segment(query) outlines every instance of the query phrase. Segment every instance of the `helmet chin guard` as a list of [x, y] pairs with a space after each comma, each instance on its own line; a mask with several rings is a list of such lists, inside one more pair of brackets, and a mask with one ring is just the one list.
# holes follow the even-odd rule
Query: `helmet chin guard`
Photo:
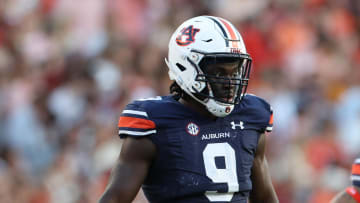
[[[188, 20], [178, 27], [172, 36], [169, 43], [169, 48], [168, 59], [164, 59], [169, 69], [169, 76], [171, 80], [175, 80], [184, 92], [200, 103], [204, 105], [209, 112], [216, 117], [224, 117], [228, 115], [233, 111], [235, 104], [239, 103], [246, 92], [252, 61], [246, 50], [244, 43], [240, 34], [232, 24], [226, 20], [221, 18], [210, 16], [200, 16]], [[210, 74], [207, 70], [208, 65], [227, 64], [229, 63], [235, 63], [234, 70], [237, 73], [226, 77]], [[231, 87], [231, 90], [223, 90], [230, 93], [221, 93], [222, 89], [217, 88], [219, 85]]]
[[213, 99], [209, 99], [209, 100], [205, 105], [208, 111], [212, 114], [217, 117], [224, 117], [228, 115], [233, 111], [234, 107], [234, 105], [226, 104], [222, 104], [218, 102]]

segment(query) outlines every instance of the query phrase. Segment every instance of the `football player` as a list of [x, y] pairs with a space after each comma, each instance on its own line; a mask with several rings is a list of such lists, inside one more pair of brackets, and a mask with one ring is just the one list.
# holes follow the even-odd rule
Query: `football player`
[[334, 197], [331, 203], [360, 203], [360, 158], [356, 159], [352, 166], [352, 175], [351, 173], [352, 186], [349, 187], [342, 191]]
[[170, 79], [174, 81], [170, 88], [171, 95], [133, 101], [123, 110], [118, 123], [119, 135], [123, 140], [122, 148], [106, 189], [100, 200], [101, 203], [120, 202], [132, 202], [141, 186], [148, 201], [152, 203], [168, 202], [175, 203], [232, 202], [278, 202], [271, 180], [265, 155], [266, 132], [272, 131], [272, 109], [266, 101], [256, 96], [245, 93], [247, 88], [252, 60], [246, 50], [242, 37], [235, 27], [228, 21], [222, 18], [210, 16], [200, 16], [188, 20], [179, 26], [170, 39], [167, 62]]

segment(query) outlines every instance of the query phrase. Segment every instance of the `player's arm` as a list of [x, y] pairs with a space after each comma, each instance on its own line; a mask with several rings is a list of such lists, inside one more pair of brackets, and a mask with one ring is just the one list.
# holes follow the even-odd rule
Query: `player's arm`
[[269, 203], [274, 203], [279, 202], [273, 186], [271, 180], [265, 155], [266, 136], [267, 135], [263, 134], [260, 137], [259, 142], [254, 160], [251, 177], [252, 182], [253, 186], [252, 192], [250, 194], [250, 202], [253, 203], [260, 203], [264, 202]]
[[128, 137], [124, 139], [119, 157], [116, 164], [112, 170], [109, 182], [104, 193], [100, 199], [98, 203], [130, 203], [134, 199], [140, 188], [147, 174], [148, 170], [155, 155], [156, 151], [155, 145], [147, 138], [136, 138]]
[[348, 194], [346, 194], [348, 193], [344, 190], [339, 193], [332, 199], [330, 203], [345, 203], [343, 202], [350, 203], [356, 203], [356, 200]]

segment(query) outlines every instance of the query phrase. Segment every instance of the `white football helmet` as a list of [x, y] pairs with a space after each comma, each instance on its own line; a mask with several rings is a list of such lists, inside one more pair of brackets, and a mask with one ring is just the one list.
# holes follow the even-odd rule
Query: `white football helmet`
[[[247, 53], [242, 37], [235, 27], [228, 21], [219, 17], [207, 16], [199, 16], [188, 20], [179, 26], [170, 39], [169, 46], [168, 59], [165, 60], [169, 68], [169, 75], [171, 80], [175, 80], [178, 85], [189, 95], [197, 101], [206, 106], [207, 110], [214, 115], [218, 117], [223, 117], [229, 115], [232, 111], [235, 104], [239, 103], [246, 91], [252, 62], [251, 58]], [[211, 64], [217, 64], [220, 63], [233, 63], [238, 64], [236, 74], [225, 77], [207, 73], [206, 67]], [[224, 99], [224, 93], [216, 92], [215, 84], [231, 86], [232, 92], [227, 94], [228, 98]]]

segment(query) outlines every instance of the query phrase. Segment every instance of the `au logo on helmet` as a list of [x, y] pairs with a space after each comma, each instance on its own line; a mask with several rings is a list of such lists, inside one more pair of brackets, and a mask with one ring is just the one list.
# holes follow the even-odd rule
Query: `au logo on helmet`
[[186, 46], [194, 42], [195, 41], [195, 37], [196, 33], [200, 31], [201, 30], [197, 28], [193, 28], [193, 25], [191, 25], [187, 27], [182, 29], [179, 34], [176, 38], [176, 43], [181, 46]]

